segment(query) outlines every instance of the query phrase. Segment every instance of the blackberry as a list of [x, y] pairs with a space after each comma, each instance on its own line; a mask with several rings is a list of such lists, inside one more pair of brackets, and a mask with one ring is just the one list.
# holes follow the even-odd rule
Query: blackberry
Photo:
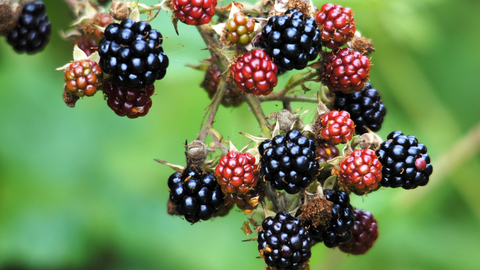
[[377, 221], [370, 212], [360, 209], [355, 209], [354, 214], [355, 224], [352, 231], [353, 236], [349, 242], [339, 245], [339, 249], [344, 252], [355, 255], [359, 255], [364, 254], [372, 247], [374, 243], [377, 239], [379, 234], [378, 231]]
[[141, 116], [145, 116], [149, 111], [152, 105], [151, 97], [153, 94], [155, 89], [154, 85], [151, 85], [146, 88], [145, 91], [139, 91], [133, 88], [120, 88], [110, 79], [103, 83], [103, 89], [108, 106], [119, 116], [126, 116], [129, 118], [137, 118]]
[[257, 237], [259, 254], [264, 258], [267, 265], [275, 269], [301, 269], [308, 261], [311, 256], [311, 252], [312, 240], [307, 229], [304, 226], [301, 220], [292, 216], [287, 212], [278, 212], [275, 217], [267, 217], [262, 223], [262, 228]]
[[416, 137], [412, 135], [406, 136], [400, 131], [394, 131], [388, 135], [387, 140], [382, 143], [376, 153], [383, 166], [382, 173], [383, 177], [380, 183], [382, 186], [395, 188], [400, 187], [407, 189], [413, 189], [417, 187], [426, 185], [433, 170], [427, 150], [426, 146], [418, 141]]
[[284, 16], [274, 16], [269, 19], [266, 25], [262, 29], [260, 38], [257, 47], [265, 49], [267, 53], [273, 60], [281, 72], [294, 69], [300, 70], [306, 67], [308, 62], [316, 59], [321, 48], [321, 35], [320, 31], [317, 27], [317, 23], [314, 18], [304, 16], [301, 12], [296, 9], [292, 9], [285, 12]]
[[228, 153], [220, 159], [218, 164], [215, 169], [215, 173], [218, 179], [218, 183], [222, 186], [222, 191], [226, 194], [232, 193], [241, 194], [246, 194], [250, 190], [257, 185], [257, 165], [255, 165], [255, 157], [249, 153], [244, 153], [232, 151]]
[[121, 88], [131, 87], [136, 89], [142, 91], [148, 86], [161, 79], [165, 76], [169, 62], [168, 57], [164, 54], [162, 46], [162, 36], [159, 31], [151, 28], [150, 24], [144, 21], [135, 22], [133, 19], [125, 19], [120, 24], [116, 23], [109, 24], [105, 29], [104, 36], [99, 44], [98, 51], [100, 56], [100, 60], [99, 64], [104, 72], [112, 76], [117, 86]]
[[365, 88], [366, 83], [369, 79], [369, 74], [371, 70], [370, 66], [371, 64], [367, 56], [363, 55], [359, 52], [348, 48], [343, 48], [331, 52], [326, 55], [326, 72], [324, 78], [322, 78], [330, 90], [334, 91], [340, 91], [347, 94], [356, 91], [358, 92]]
[[64, 76], [65, 84], [65, 89], [71, 93], [80, 97], [87, 96], [93, 96], [97, 92], [97, 88], [101, 85], [102, 77], [102, 71], [99, 66], [95, 61], [87, 59], [75, 61], [68, 66], [65, 70]]
[[353, 16], [353, 12], [350, 8], [328, 3], [322, 6], [319, 11], [316, 15], [316, 19], [318, 23], [321, 30], [322, 37], [322, 41], [326, 47], [335, 50], [344, 45], [349, 41], [351, 41], [356, 31], [355, 22]]
[[345, 190], [353, 192], [358, 195], [363, 195], [376, 190], [380, 189], [380, 182], [382, 178], [382, 164], [377, 158], [376, 153], [371, 149], [361, 149], [353, 151], [349, 156], [348, 154], [342, 162], [341, 162], [338, 174], [340, 179], [338, 184], [346, 189]]
[[278, 135], [271, 139], [266, 140], [260, 144], [258, 148], [261, 156], [260, 165], [260, 174], [265, 180], [270, 182], [273, 187], [278, 190], [284, 190], [290, 194], [298, 193], [300, 189], [309, 186], [313, 181], [319, 170], [319, 164], [316, 158], [315, 153], [316, 147], [314, 141], [305, 137], [297, 130], [291, 130], [285, 135]]
[[215, 13], [215, 9], [217, 5], [217, 0], [171, 0], [171, 6], [177, 18], [184, 23], [190, 25], [199, 25], [208, 24], [211, 20]]
[[245, 53], [240, 57], [235, 62], [230, 68], [230, 75], [234, 80], [239, 90], [259, 96], [262, 95], [267, 95], [272, 92], [278, 81], [277, 74], [278, 70], [276, 65], [272, 62], [270, 58], [263, 50], [255, 49], [254, 51]]
[[181, 172], [177, 172], [171, 175], [168, 180], [168, 186], [170, 190], [170, 200], [176, 207], [176, 211], [181, 215], [185, 216], [186, 220], [192, 224], [197, 222], [200, 220], [207, 220], [211, 218], [213, 214], [221, 209], [224, 205], [224, 196], [214, 174], [207, 173], [195, 166], [189, 166]]
[[51, 33], [51, 24], [46, 13], [46, 7], [42, 1], [35, 1], [25, 4], [24, 6], [18, 20], [18, 25], [8, 34], [7, 39], [8, 43], [12, 46], [16, 52], [21, 53], [25, 52], [28, 54], [33, 54], [42, 50], [43, 50], [49, 41]]
[[357, 134], [367, 133], [366, 127], [375, 132], [379, 131], [382, 125], [386, 113], [386, 109], [377, 90], [373, 88], [371, 84], [367, 82], [365, 88], [359, 92], [353, 92], [349, 94], [345, 94], [340, 91], [335, 92], [335, 97], [332, 105], [335, 110], [344, 110], [350, 113], [351, 118], [354, 122], [356, 126], [355, 129]]
[[254, 38], [255, 34], [254, 29], [255, 31], [255, 22], [253, 18], [245, 16], [242, 12], [237, 12], [232, 18], [228, 20], [226, 25], [227, 33], [227, 37], [229, 41], [235, 44], [245, 45], [249, 43]]
[[355, 124], [350, 117], [350, 114], [346, 111], [340, 111], [334, 110], [329, 113], [322, 116], [317, 119], [316, 124], [317, 129], [316, 132], [316, 138], [320, 137], [327, 142], [334, 145], [342, 143], [346, 143], [347, 141], [351, 140], [355, 132]]
[[332, 202], [331, 218], [329, 224], [325, 226], [321, 225], [308, 227], [312, 239], [318, 242], [324, 242], [325, 246], [332, 248], [337, 246], [340, 244], [348, 242], [352, 236], [352, 229], [354, 226], [354, 218], [353, 207], [351, 206], [348, 193], [344, 191], [324, 190], [324, 198], [327, 200]]

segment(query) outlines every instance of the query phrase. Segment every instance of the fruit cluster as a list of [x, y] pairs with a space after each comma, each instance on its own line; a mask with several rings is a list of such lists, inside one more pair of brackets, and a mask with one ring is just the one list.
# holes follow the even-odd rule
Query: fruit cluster
[[[264, 0], [253, 6], [238, 3], [217, 7], [217, 0], [171, 0], [150, 6], [134, 1], [112, 1], [108, 15], [103, 8], [89, 1], [68, 1], [77, 16], [74, 28], [66, 37], [74, 42], [74, 60], [59, 69], [64, 72], [64, 101], [72, 108], [78, 99], [102, 91], [107, 104], [117, 115], [137, 118], [146, 115], [150, 110], [156, 83], [165, 77], [170, 62], [163, 49], [163, 35], [149, 24], [161, 9], [173, 10], [173, 24], [178, 31], [178, 21], [195, 26], [207, 45], [211, 58], [195, 68], [206, 72], [202, 84], [212, 100], [208, 108], [208, 115], [195, 141], [186, 145], [186, 167], [156, 160], [177, 170], [166, 180], [169, 191], [168, 213], [181, 217], [191, 223], [226, 216], [235, 205], [247, 216], [243, 229], [246, 235], [257, 232], [258, 251], [269, 269], [307, 269], [312, 246], [322, 242], [328, 248], [338, 247], [341, 251], [355, 255], [367, 253], [378, 237], [378, 223], [371, 213], [351, 206], [350, 196], [370, 194], [386, 187], [411, 189], [427, 185], [433, 171], [427, 148], [414, 137], [395, 130], [383, 141], [374, 132], [379, 131], [387, 111], [378, 91], [369, 83], [371, 62], [367, 55], [374, 51], [373, 44], [358, 34], [351, 8], [328, 3], [318, 8], [303, 0], [279, 1], [274, 5]], [[43, 49], [49, 40], [51, 28], [43, 1], [28, 1], [22, 5], [0, 4], [5, 16], [0, 22], [0, 32], [18, 52], [34, 53]], [[241, 132], [254, 142], [239, 150], [212, 126], [220, 104], [236, 107], [244, 103], [248, 105], [260, 125], [260, 137]], [[309, 124], [291, 106], [297, 101], [315, 103], [318, 107]], [[283, 110], [267, 114], [263, 111], [262, 102], [277, 101], [283, 105]], [[290, 75], [284, 87], [275, 93], [280, 76]], [[317, 96], [309, 95], [311, 85], [321, 82]], [[305, 95], [295, 95], [301, 87]], [[206, 145], [208, 135], [213, 141]], [[109, 1], [97, 1], [103, 6]], [[149, 18], [139, 19], [146, 14]]]

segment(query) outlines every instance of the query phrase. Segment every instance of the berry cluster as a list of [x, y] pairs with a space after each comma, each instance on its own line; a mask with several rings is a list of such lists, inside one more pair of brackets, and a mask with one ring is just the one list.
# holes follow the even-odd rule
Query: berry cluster
[[274, 16], [269, 19], [266, 26], [262, 29], [261, 38], [257, 46], [266, 50], [268, 55], [273, 58], [274, 62], [282, 72], [288, 70], [296, 69], [298, 70], [303, 69], [307, 66], [308, 62], [316, 59], [321, 48], [321, 35], [314, 18], [307, 17], [301, 12], [296, 9], [286, 10], [283, 16]]
[[120, 24], [116, 23], [109, 24], [106, 28], [104, 33], [105, 37], [100, 41], [98, 51], [100, 56], [100, 60], [99, 64], [104, 72], [112, 76], [117, 86], [121, 88], [133, 87], [138, 90], [144, 90], [147, 86], [152, 85], [157, 80], [162, 79], [165, 75], [169, 63], [168, 58], [164, 53], [161, 45], [163, 41], [162, 36], [158, 30], [151, 29], [151, 25], [144, 21], [135, 22], [133, 19], [125, 19]]
[[311, 184], [318, 173], [319, 165], [315, 155], [316, 147], [314, 141], [305, 137], [297, 130], [291, 130], [285, 135], [278, 135], [270, 140], [266, 140], [259, 145], [258, 150], [261, 156], [260, 165], [260, 174], [266, 181], [270, 182], [273, 187], [278, 190], [284, 190], [288, 193], [293, 194], [297, 193], [303, 188], [305, 188]]
[[[93, 95], [98, 89], [102, 90], [108, 105], [117, 115], [132, 118], [145, 116], [150, 110], [156, 82], [165, 76], [169, 61], [162, 48], [163, 36], [149, 24], [159, 14], [153, 11], [172, 8], [175, 30], [179, 20], [189, 25], [196, 25], [211, 55], [206, 64], [191, 66], [207, 72], [201, 85], [213, 100], [208, 107], [208, 114], [195, 141], [185, 145], [186, 167], [158, 161], [177, 170], [166, 181], [169, 189], [168, 214], [179, 216], [192, 223], [224, 216], [236, 205], [247, 217], [242, 229], [247, 236], [257, 231], [258, 251], [269, 269], [307, 269], [313, 245], [322, 242], [329, 248], [338, 247], [348, 254], [363, 254], [369, 250], [378, 237], [377, 222], [371, 213], [358, 209], [354, 211], [350, 201], [350, 194], [362, 196], [378, 189], [382, 186], [410, 189], [427, 184], [432, 173], [432, 167], [426, 147], [413, 136], [406, 136], [398, 131], [391, 133], [384, 142], [374, 133], [381, 128], [386, 110], [378, 92], [369, 84], [370, 62], [367, 55], [375, 50], [372, 43], [357, 32], [351, 8], [328, 3], [318, 9], [306, 1], [278, 1], [273, 5], [264, 3], [252, 6], [235, 3], [217, 8], [217, 0], [170, 0], [149, 7], [139, 2], [112, 1], [107, 15], [104, 9], [89, 1], [71, 1], [70, 5], [81, 14], [75, 24], [75, 38], [74, 61], [59, 69], [65, 70], [64, 102], [72, 108], [80, 97]], [[243, 102], [247, 103], [261, 126], [261, 136], [242, 133], [254, 142], [239, 150], [213, 127], [219, 104], [236, 107]], [[29, 1], [23, 8], [16, 34], [15, 45], [28, 53], [43, 48], [51, 29], [42, 1]], [[318, 102], [315, 121], [310, 123], [292, 108], [295, 102]], [[280, 91], [272, 93], [279, 81], [278, 77], [293, 69], [302, 70], [309, 69], [292, 75]], [[266, 101], [277, 101], [283, 105], [283, 110], [265, 114], [261, 104]], [[310, 82], [322, 82], [322, 92], [315, 98], [308, 95]], [[209, 23], [216, 14], [216, 26], [201, 26]], [[257, 35], [255, 24], [263, 27]], [[28, 40], [33, 40], [36, 45], [26, 45]], [[300, 86], [304, 93], [297, 95]], [[149, 17], [140, 21], [140, 15]], [[212, 140], [207, 147], [208, 135]]]
[[8, 43], [13, 47], [16, 52], [21, 53], [25, 52], [28, 54], [33, 54], [43, 50], [49, 41], [51, 32], [51, 24], [47, 14], [46, 13], [46, 7], [42, 1], [34, 1], [24, 5], [17, 22], [17, 26], [12, 30], [11, 30], [7, 36]]

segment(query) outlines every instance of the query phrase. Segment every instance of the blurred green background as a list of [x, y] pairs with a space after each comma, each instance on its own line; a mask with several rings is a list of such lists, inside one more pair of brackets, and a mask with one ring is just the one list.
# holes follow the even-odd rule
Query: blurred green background
[[[119, 117], [107, 106], [101, 94], [80, 100], [73, 110], [62, 102], [63, 73], [53, 70], [73, 60], [71, 43], [60, 38], [60, 31], [67, 31], [73, 18], [63, 0], [44, 0], [54, 29], [50, 43], [43, 52], [35, 55], [17, 55], [4, 39], [0, 37], [0, 269], [264, 269], [264, 262], [258, 256], [256, 243], [240, 241], [246, 239], [240, 228], [245, 218], [240, 212], [232, 211], [229, 216], [191, 225], [180, 218], [167, 215], [166, 204], [168, 197], [167, 178], [174, 171], [152, 160], [156, 158], [184, 165], [183, 143], [195, 139], [209, 98], [200, 86], [204, 74], [186, 66], [209, 56], [195, 28], [179, 23], [179, 37], [174, 32], [169, 15], [163, 12], [152, 23], [166, 38], [164, 48], [171, 61], [166, 78], [157, 82], [152, 109], [146, 117], [133, 120]], [[415, 135], [428, 146], [434, 169], [429, 185], [413, 190], [385, 189], [363, 197], [352, 196], [353, 205], [371, 211], [378, 221], [380, 236], [373, 248], [364, 256], [349, 256], [336, 249], [330, 250], [319, 244], [312, 249], [311, 269], [480, 269], [480, 211], [478, 178], [480, 174], [479, 141], [479, 118], [480, 32], [480, 1], [466, 0], [354, 0], [333, 2], [353, 9], [359, 30], [375, 44], [377, 51], [372, 54], [371, 82], [381, 94], [388, 111], [382, 130], [378, 134], [385, 138], [393, 129]], [[221, 108], [214, 126], [240, 147], [249, 142], [238, 134], [239, 130], [258, 135], [258, 125], [245, 104], [237, 109]], [[271, 102], [264, 106], [266, 113], [282, 109], [280, 103]], [[293, 104], [294, 108], [315, 108], [311, 105]], [[305, 122], [314, 120], [311, 112], [304, 117]], [[158, 1], [141, 1], [150, 6]], [[325, 2], [313, 1], [319, 7]]]

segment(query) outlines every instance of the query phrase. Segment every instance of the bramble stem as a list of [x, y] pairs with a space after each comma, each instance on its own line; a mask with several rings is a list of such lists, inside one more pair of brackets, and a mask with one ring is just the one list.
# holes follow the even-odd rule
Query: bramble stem
[[261, 106], [261, 102], [259, 101], [258, 97], [255, 96], [250, 94], [245, 94], [240, 91], [238, 91], [245, 101], [246, 101], [257, 120], [260, 126], [261, 134], [262, 137], [269, 138], [270, 136], [270, 125], [266, 119], [265, 113], [264, 112]]

